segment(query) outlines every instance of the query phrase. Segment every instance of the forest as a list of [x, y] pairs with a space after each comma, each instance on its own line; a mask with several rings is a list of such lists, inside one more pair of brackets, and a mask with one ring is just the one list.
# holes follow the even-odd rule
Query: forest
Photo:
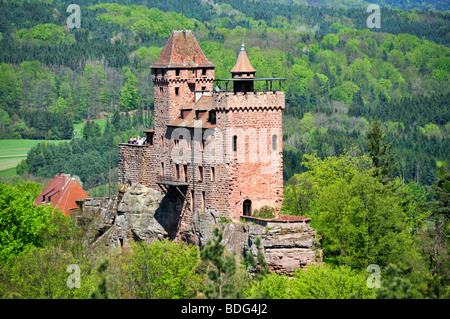
[[[242, 41], [258, 77], [286, 77], [281, 89], [286, 93], [286, 108], [283, 114], [283, 174], [285, 187], [283, 213], [310, 216], [323, 240], [327, 267], [295, 275], [296, 281], [264, 272], [251, 281], [247, 269], [251, 260], [230, 267], [230, 297], [285, 298], [323, 298], [327, 297], [394, 298], [395, 284], [403, 287], [397, 293], [406, 298], [449, 298], [448, 221], [448, 192], [450, 153], [449, 95], [450, 55], [448, 35], [450, 26], [449, 1], [372, 1], [381, 5], [381, 29], [368, 29], [366, 2], [354, 0], [342, 1], [184, 0], [182, 15], [179, 1], [77, 1], [81, 8], [81, 28], [68, 28], [66, 7], [73, 2], [64, 0], [0, 0], [0, 139], [65, 140], [57, 144], [43, 142], [32, 148], [16, 169], [17, 176], [0, 184], [1, 263], [5, 266], [0, 277], [0, 297], [11, 298], [5, 291], [20, 291], [23, 298], [83, 298], [105, 296], [116, 298], [186, 298], [215, 296], [214, 280], [207, 279], [209, 257], [194, 254], [192, 248], [183, 248], [183, 262], [186, 272], [171, 273], [171, 259], [166, 260], [169, 282], [162, 277], [142, 273], [146, 249], [157, 257], [162, 251], [177, 252], [177, 245], [166, 241], [155, 247], [138, 246], [131, 252], [98, 260], [82, 252], [83, 229], [43, 208], [32, 208], [31, 200], [50, 179], [61, 171], [76, 175], [92, 196], [108, 196], [108, 181], [117, 179], [118, 151], [117, 145], [153, 126], [153, 90], [149, 66], [156, 60], [172, 29], [192, 29], [206, 55], [216, 66], [216, 78], [228, 78]], [[35, 275], [25, 273], [26, 266], [38, 257], [42, 264], [33, 266], [36, 272], [58, 256], [62, 258], [60, 268], [70, 259], [88, 270], [89, 277], [82, 289], [49, 291], [57, 282], [49, 269], [48, 287], [36, 292], [30, 287]], [[364, 265], [369, 263], [384, 265], [392, 281], [382, 290], [367, 289]], [[324, 296], [308, 290], [308, 282], [314, 280], [318, 285], [324, 275], [334, 279]], [[350, 236], [359, 243], [360, 250], [342, 246], [343, 239]], [[29, 221], [9, 216], [13, 211], [20, 215], [28, 211]], [[355, 289], [340, 292], [341, 280]], [[14, 198], [25, 193], [28, 202], [21, 204]], [[96, 119], [108, 119], [105, 128], [97, 126]], [[380, 146], [378, 153], [370, 145], [371, 138]], [[392, 222], [391, 226], [373, 222], [380, 219]], [[169, 285], [172, 295], [167, 295], [162, 285]], [[74, 127], [81, 123], [84, 128], [74, 134]], [[331, 215], [337, 211], [346, 212], [345, 217]], [[145, 283], [150, 281], [155, 290], [148, 290]], [[337, 220], [343, 227], [337, 231], [334, 227]], [[401, 254], [399, 247], [412, 247]], [[201, 286], [210, 281], [214, 287]], [[338, 177], [343, 169], [346, 177]], [[9, 271], [18, 277], [8, 277]]]

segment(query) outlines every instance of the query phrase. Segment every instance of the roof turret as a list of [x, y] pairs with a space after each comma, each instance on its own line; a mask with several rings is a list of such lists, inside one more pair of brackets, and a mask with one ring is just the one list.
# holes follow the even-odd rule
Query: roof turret
[[249, 77], [254, 77], [254, 74], [256, 71], [250, 62], [246, 52], [244, 43], [242, 43], [241, 49], [238, 56], [236, 64], [230, 72], [232, 73], [233, 77], [240, 77], [240, 75], [244, 74], [248, 74], [251, 76]]

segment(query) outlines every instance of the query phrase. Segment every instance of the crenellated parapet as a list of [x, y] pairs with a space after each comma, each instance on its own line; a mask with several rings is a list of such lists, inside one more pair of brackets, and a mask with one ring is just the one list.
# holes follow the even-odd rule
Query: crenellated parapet
[[238, 93], [230, 92], [221, 92], [213, 94], [213, 108], [216, 110], [222, 110], [226, 111], [233, 110], [256, 110], [260, 109], [273, 110], [283, 110], [285, 107], [285, 94], [281, 91], [271, 91], [267, 92], [236, 92]]

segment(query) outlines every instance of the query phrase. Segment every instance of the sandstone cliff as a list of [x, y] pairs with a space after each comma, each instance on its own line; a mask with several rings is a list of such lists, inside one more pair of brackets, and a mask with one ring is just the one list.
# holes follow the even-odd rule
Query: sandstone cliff
[[133, 241], [144, 241], [148, 243], [166, 238], [178, 241], [182, 240], [199, 246], [205, 245], [212, 236], [214, 227], [222, 229], [224, 237], [223, 242], [227, 249], [234, 252], [241, 258], [249, 254], [257, 255], [257, 248], [254, 242], [258, 236], [262, 239], [262, 249], [266, 260], [272, 271], [290, 274], [299, 268], [304, 268], [321, 260], [321, 251], [315, 236], [315, 230], [309, 226], [309, 219], [283, 220], [283, 218], [272, 220], [266, 220], [250, 217], [245, 220], [230, 220], [213, 211], [196, 212], [188, 219], [189, 223], [179, 223], [183, 219], [179, 213], [183, 204], [181, 200], [172, 200], [162, 192], [140, 185], [132, 187], [121, 186], [116, 196], [110, 199], [88, 199], [79, 201], [80, 216], [89, 217], [93, 222], [89, 230], [90, 234], [86, 244], [95, 248], [108, 247], [126, 247]]

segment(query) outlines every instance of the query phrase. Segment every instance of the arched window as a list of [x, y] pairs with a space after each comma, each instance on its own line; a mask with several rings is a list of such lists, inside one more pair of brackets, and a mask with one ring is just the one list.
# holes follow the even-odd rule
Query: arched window
[[277, 136], [275, 133], [272, 137], [272, 148], [275, 152], [277, 149]]

